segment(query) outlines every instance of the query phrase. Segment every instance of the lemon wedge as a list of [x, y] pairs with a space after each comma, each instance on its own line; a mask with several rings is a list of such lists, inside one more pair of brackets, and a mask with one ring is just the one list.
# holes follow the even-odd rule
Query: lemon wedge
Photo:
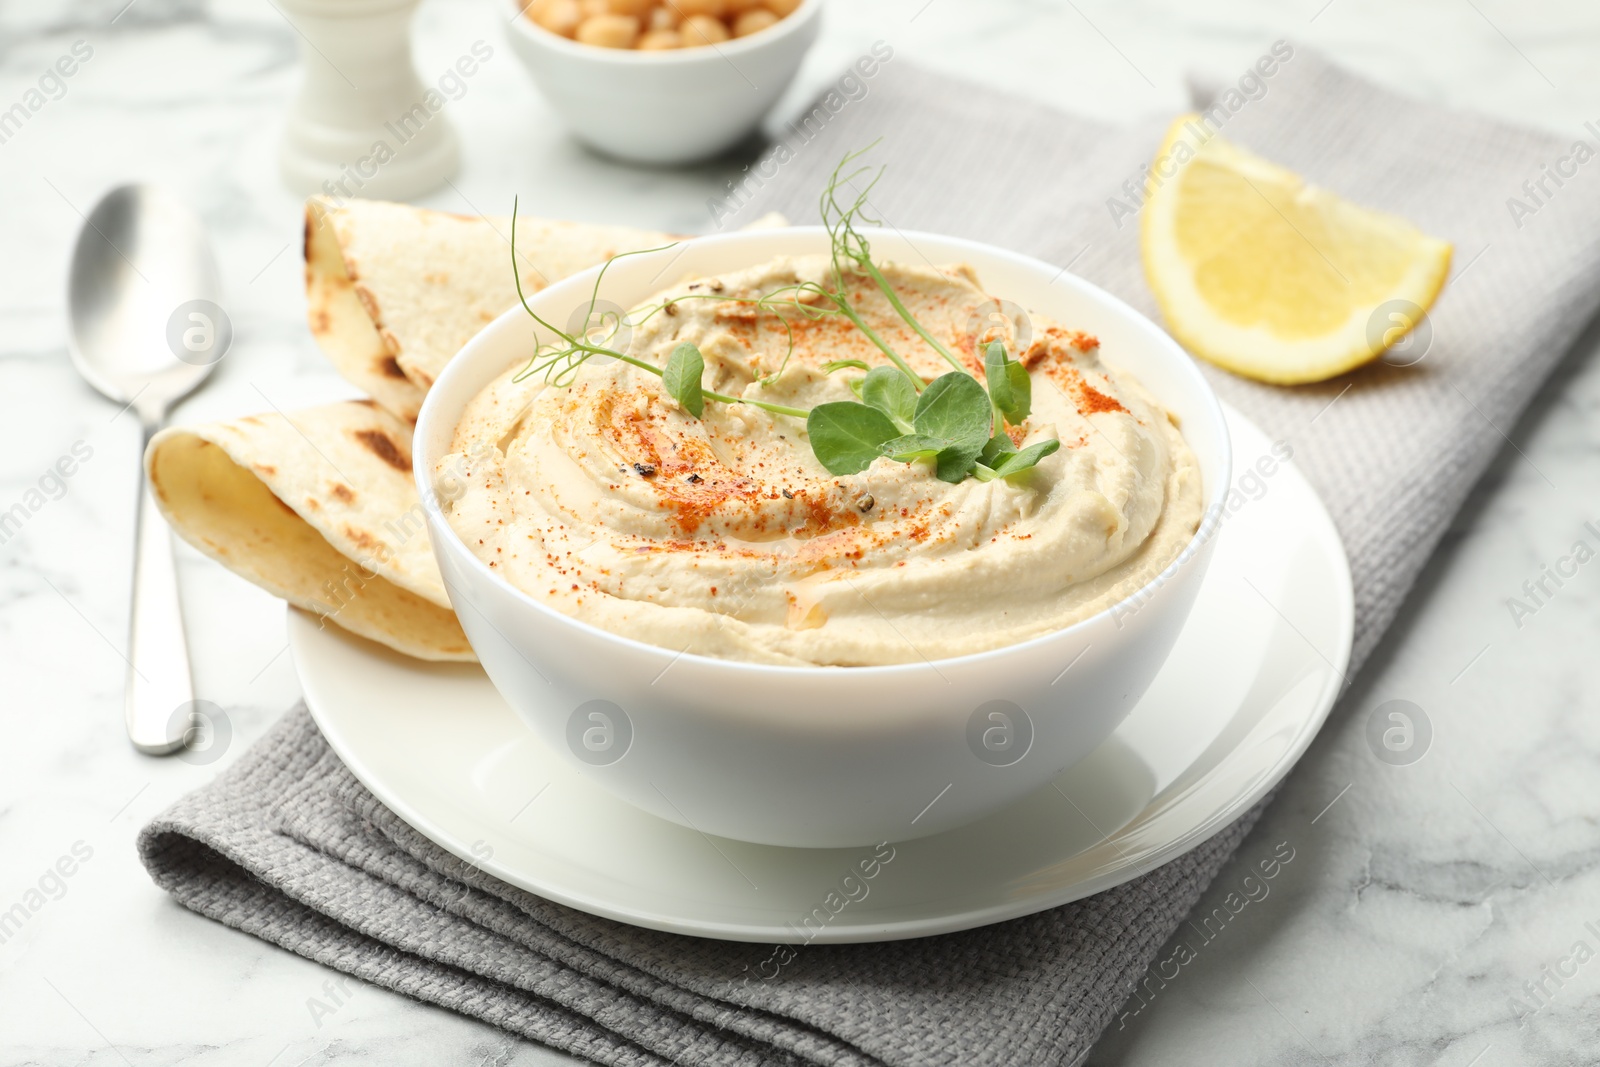
[[1453, 246], [1421, 232], [1403, 220], [1349, 203], [1282, 167], [1240, 149], [1205, 128], [1195, 115], [1174, 122], [1151, 169], [1149, 198], [1141, 217], [1141, 247], [1145, 273], [1173, 333], [1193, 354], [1246, 377], [1278, 385], [1323, 381], [1369, 362], [1410, 332], [1422, 319], [1446, 280]]

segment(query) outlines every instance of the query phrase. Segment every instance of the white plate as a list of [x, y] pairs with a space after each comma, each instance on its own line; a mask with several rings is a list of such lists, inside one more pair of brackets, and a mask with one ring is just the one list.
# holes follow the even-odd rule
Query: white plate
[[966, 929], [1047, 909], [1121, 884], [1192, 849], [1240, 815], [1286, 774], [1315, 736], [1341, 687], [1350, 651], [1353, 611], [1348, 562], [1328, 514], [1292, 463], [1255, 465], [1272, 454], [1272, 441], [1241, 416], [1229, 410], [1239, 488], [1192, 615], [1168, 662], [1128, 719], [1099, 750], [1023, 801], [967, 827], [893, 846], [893, 858], [862, 879], [857, 865], [872, 849], [788, 849], [712, 838], [643, 813], [586, 781], [520, 723], [476, 665], [426, 665], [290, 610], [289, 637], [309, 708], [334, 751], [379, 799], [433, 842], [506, 882], [586, 912], [660, 930], [741, 941], [838, 943], [909, 938]]

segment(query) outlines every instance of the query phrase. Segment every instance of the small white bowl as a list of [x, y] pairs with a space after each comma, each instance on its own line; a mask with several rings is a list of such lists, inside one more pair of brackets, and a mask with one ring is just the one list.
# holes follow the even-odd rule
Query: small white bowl
[[[537, 735], [575, 768], [641, 809], [706, 833], [774, 845], [839, 847], [915, 838], [968, 823], [1026, 795], [1100, 746], [1133, 707], [1167, 657], [1190, 611], [1213, 548], [1230, 476], [1230, 439], [1218, 400], [1187, 354], [1158, 327], [1109, 293], [1043, 262], [973, 242], [927, 234], [869, 230], [874, 253], [887, 260], [972, 264], [986, 289], [1061, 324], [1099, 336], [1106, 361], [1131, 373], [1177, 417], [1202, 471], [1206, 509], [1200, 531], [1171, 566], [1136, 595], [1079, 624], [1014, 646], [926, 663], [858, 668], [778, 667], [703, 657], [628, 639], [568, 617], [503, 581], [468, 549], [441, 514], [432, 471], [449, 449], [464, 405], [505, 369], [525, 361], [543, 336], [520, 306], [491, 322], [452, 359], [425, 398], [414, 438], [414, 466], [434, 548], [452, 604], [492, 683]], [[829, 240], [820, 226], [704, 236], [658, 252], [612, 261], [598, 292], [601, 299], [632, 308], [680, 277], [732, 271], [783, 255], [823, 253]], [[589, 299], [597, 271], [590, 269], [530, 296], [530, 305], [550, 322], [564, 322]], [[1003, 757], [984, 745], [985, 730], [1011, 728], [1015, 742]], [[999, 700], [1006, 722], [989, 718]]]
[[651, 164], [683, 164], [716, 156], [752, 132], [788, 86], [818, 34], [823, 0], [805, 0], [795, 11], [764, 31], [713, 46], [649, 52], [584, 45], [541, 28], [521, 13], [527, 0], [508, 0], [514, 14], [510, 29], [511, 45], [544, 94], [579, 139], [602, 152], [627, 161]]

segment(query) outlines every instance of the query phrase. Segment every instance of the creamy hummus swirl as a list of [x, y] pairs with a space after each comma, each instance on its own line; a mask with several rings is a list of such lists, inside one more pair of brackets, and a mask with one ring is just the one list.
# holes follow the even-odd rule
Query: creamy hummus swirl
[[[919, 662], [1006, 646], [1065, 627], [1130, 595], [1171, 563], [1195, 531], [1201, 514], [1200, 472], [1174, 421], [1136, 382], [1102, 364], [1097, 340], [1033, 317], [1031, 342], [1020, 355], [1033, 380], [1032, 415], [1012, 433], [1019, 446], [1057, 437], [1062, 447], [1016, 480], [940, 482], [926, 465], [881, 459], [856, 476], [831, 476], [810, 451], [803, 419], [708, 400], [700, 420], [683, 411], [655, 375], [620, 361], [590, 361], [564, 386], [509, 370], [469, 403], [438, 471], [451, 525], [472, 551], [503, 579], [568, 615], [624, 636], [674, 649], [752, 662], [845, 666]], [[827, 361], [856, 358], [875, 366], [888, 361], [847, 319], [733, 302], [825, 275], [826, 259], [801, 256], [675, 286], [645, 307], [675, 300], [633, 329], [628, 354], [662, 367], [676, 344], [693, 341], [704, 355], [706, 389], [798, 408], [854, 398], [848, 383], [860, 370], [821, 371]], [[992, 302], [969, 269], [884, 265], [884, 274], [918, 320], [983, 377], [969, 324]], [[897, 316], [871, 284], [856, 280], [849, 291], [863, 319], [920, 373], [931, 379], [951, 368]]]

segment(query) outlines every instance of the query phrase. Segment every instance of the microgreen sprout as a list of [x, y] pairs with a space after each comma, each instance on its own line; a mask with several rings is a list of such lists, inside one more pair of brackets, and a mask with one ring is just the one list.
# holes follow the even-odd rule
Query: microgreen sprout
[[[864, 148], [843, 157], [835, 168], [820, 198], [820, 211], [824, 226], [830, 236], [833, 278], [836, 292], [842, 295], [845, 290], [843, 260], [848, 260], [874, 283], [900, 318], [957, 371], [965, 372], [965, 366], [944, 344], [926, 330], [904, 304], [872, 259], [870, 242], [854, 226], [857, 219], [872, 225], [882, 226], [882, 221], [866, 214], [871, 192], [883, 175], [885, 168], [878, 168], [848, 207], [842, 207], [837, 196], [842, 185], [853, 186], [872, 169], [864, 166], [845, 175], [844, 168], [872, 150], [879, 142], [875, 141]], [[845, 312], [853, 321], [914, 383], [920, 393], [923, 380], [851, 311]]]

